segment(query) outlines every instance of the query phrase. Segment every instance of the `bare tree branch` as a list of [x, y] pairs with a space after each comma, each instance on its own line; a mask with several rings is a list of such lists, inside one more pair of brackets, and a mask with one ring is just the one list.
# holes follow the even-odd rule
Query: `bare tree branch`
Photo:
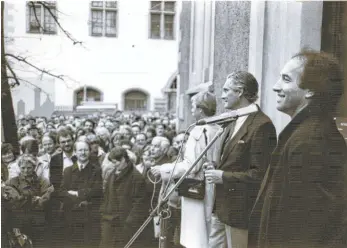
[[[17, 77], [17, 79], [21, 82], [27, 83], [28, 84], [34, 87], [35, 88], [39, 89], [39, 90], [48, 96], [50, 95], [49, 93], [45, 91], [40, 87], [34, 84], [29, 81], [22, 78]], [[14, 79], [14, 77], [10, 76], [11, 77], [7, 77], [10, 79]]]
[[7, 67], [10, 71], [13, 76], [14, 81], [15, 79], [15, 84], [13, 85], [10, 86], [13, 87], [17, 85], [19, 86], [20, 84], [19, 79], [18, 79], [16, 74], [11, 67], [7, 60], [6, 61], [6, 65]]
[[73, 42], [73, 46], [74, 45], [78, 44], [86, 48], [87, 47], [83, 46], [83, 42], [81, 41], [76, 40], [67, 30], [63, 28], [59, 21], [57, 17], [53, 12], [51, 7], [47, 5], [44, 1], [34, 1], [36, 2], [30, 1], [29, 3], [33, 9], [35, 17], [35, 18], [43, 32], [48, 32], [41, 24], [41, 23], [38, 19], [36, 12], [35, 5], [35, 3], [38, 4], [42, 5], [43, 8], [48, 11], [58, 26], [59, 28], [67, 37], [69, 39]]
[[16, 56], [12, 54], [5, 54], [5, 56], [13, 58], [30, 66], [39, 71], [43, 74], [46, 74], [50, 76], [61, 80], [64, 81], [64, 75], [56, 75], [49, 72], [48, 70], [39, 68], [31, 63], [27, 61], [27, 59], [21, 56]]

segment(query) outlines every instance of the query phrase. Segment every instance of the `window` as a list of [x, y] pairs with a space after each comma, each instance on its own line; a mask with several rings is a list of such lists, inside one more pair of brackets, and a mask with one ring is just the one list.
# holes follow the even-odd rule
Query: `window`
[[117, 15], [118, 11], [117, 6], [117, 1], [91, 1], [91, 36], [98, 36], [117, 37]]
[[98, 102], [102, 101], [102, 92], [98, 90], [91, 87], [87, 87], [85, 89], [84, 87], [82, 88], [77, 90], [74, 94], [75, 101], [75, 106], [79, 106], [84, 100], [84, 96], [86, 96], [85, 102]]
[[127, 92], [124, 96], [124, 110], [129, 111], [143, 111], [147, 110], [147, 102], [148, 98], [146, 94], [144, 92], [136, 90], [131, 90], [133, 91]]
[[31, 3], [27, 2], [28, 14], [28, 32], [32, 33], [55, 34], [57, 33], [57, 24], [52, 15], [52, 14], [56, 17], [57, 17], [56, 13], [56, 2], [54, 1], [47, 1], [43, 2], [44, 4], [45, 5], [33, 1]]
[[150, 10], [150, 38], [155, 39], [161, 39], [174, 40], [174, 26], [176, 1], [151, 1]]

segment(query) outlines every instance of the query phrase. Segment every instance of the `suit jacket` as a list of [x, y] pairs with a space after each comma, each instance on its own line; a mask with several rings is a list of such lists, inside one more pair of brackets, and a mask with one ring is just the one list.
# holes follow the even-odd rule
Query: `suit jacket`
[[[258, 229], [257, 235], [248, 237], [252, 247], [284, 247], [288, 248], [295, 247], [303, 248], [308, 247], [322, 248], [329, 247], [347, 247], [346, 241], [347, 229], [343, 230], [346, 219], [342, 211], [346, 211], [346, 199], [343, 195], [346, 184], [347, 149], [343, 137], [339, 132], [332, 117], [326, 114], [322, 114], [321, 110], [309, 105], [294, 117], [279, 136], [279, 142], [272, 155], [271, 162], [265, 177], [254, 208], [251, 215], [252, 229]], [[261, 213], [260, 223], [254, 223], [253, 216]]]
[[[259, 190], [260, 186], [262, 180], [270, 160], [270, 155], [276, 145], [276, 133], [275, 128], [270, 119], [258, 108], [258, 112], [249, 115], [234, 137], [225, 144], [223, 157], [217, 164], [217, 169], [223, 170], [223, 184], [216, 184], [215, 211], [218, 217], [223, 223], [233, 227], [247, 229], [249, 221], [249, 216]], [[221, 142], [224, 142], [226, 134], [221, 138]]]

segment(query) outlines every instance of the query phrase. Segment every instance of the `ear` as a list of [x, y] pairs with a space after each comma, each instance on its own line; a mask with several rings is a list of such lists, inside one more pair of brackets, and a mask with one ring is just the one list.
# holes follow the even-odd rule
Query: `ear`
[[308, 90], [305, 95], [306, 100], [307, 99], [311, 99], [314, 95], [314, 92], [310, 90]]
[[243, 88], [239, 88], [238, 91], [238, 96], [241, 97], [243, 95], [244, 91], [244, 89]]

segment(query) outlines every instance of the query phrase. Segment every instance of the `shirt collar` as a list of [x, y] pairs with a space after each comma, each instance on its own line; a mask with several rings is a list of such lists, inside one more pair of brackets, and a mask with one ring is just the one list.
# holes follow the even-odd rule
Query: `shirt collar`
[[81, 161], [77, 161], [77, 164], [80, 171], [84, 169], [85, 169], [85, 168], [89, 162], [90, 161], [88, 161], [84, 163], [79, 162]]
[[72, 157], [75, 156], [75, 155], [74, 151], [71, 156], [71, 157], [68, 157], [64, 151], [63, 153], [63, 159], [65, 160], [66, 159], [70, 159], [70, 161]]

